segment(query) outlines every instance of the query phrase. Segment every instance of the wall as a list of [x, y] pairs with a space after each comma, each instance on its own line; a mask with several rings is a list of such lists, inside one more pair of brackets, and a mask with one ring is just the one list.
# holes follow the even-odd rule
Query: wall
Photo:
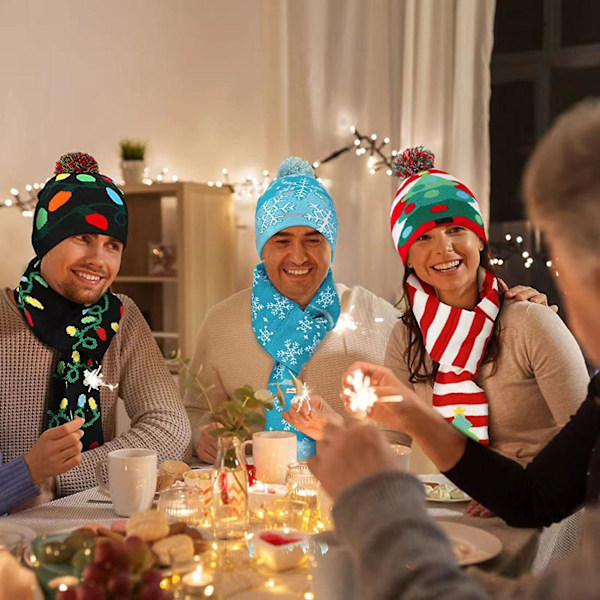
[[[26, 183], [42, 182], [52, 173], [55, 160], [65, 151], [84, 150], [94, 155], [104, 173], [120, 179], [118, 141], [125, 137], [148, 140], [148, 165], [157, 169], [167, 166], [183, 179], [204, 181], [217, 178], [225, 165], [237, 176], [264, 169], [264, 115], [261, 95], [262, 71], [258, 1], [211, 0], [104, 0], [100, 2], [65, 0], [2, 0], [0, 7], [0, 167], [0, 202], [6, 198], [11, 187], [23, 189]], [[0, 209], [0, 286], [14, 285], [32, 255], [29, 241], [31, 220], [21, 217], [15, 209]]]

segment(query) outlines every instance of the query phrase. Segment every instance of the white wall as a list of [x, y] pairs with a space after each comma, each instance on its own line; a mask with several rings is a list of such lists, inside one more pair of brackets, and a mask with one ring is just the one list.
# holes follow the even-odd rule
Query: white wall
[[[83, 150], [97, 157], [102, 172], [120, 179], [118, 141], [125, 137], [149, 141], [147, 164], [157, 170], [166, 165], [183, 179], [202, 181], [218, 178], [224, 165], [240, 178], [248, 172], [260, 173], [265, 166], [264, 147], [265, 117], [261, 95], [262, 73], [260, 37], [259, 0], [105, 0], [96, 3], [89, 0], [1, 0], [0, 7], [0, 203], [12, 187], [23, 189], [26, 183], [41, 182], [51, 175], [57, 157], [66, 151]], [[33, 253], [29, 242], [32, 220], [21, 217], [15, 209], [0, 209], [0, 286], [14, 285]]]

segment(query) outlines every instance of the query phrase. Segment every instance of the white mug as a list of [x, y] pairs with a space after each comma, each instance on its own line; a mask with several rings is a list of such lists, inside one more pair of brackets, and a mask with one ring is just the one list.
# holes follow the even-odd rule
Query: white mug
[[[108, 453], [107, 458], [100, 461], [96, 464], [96, 479], [101, 492], [110, 496], [116, 513], [120, 516], [130, 516], [135, 512], [147, 510], [151, 508], [156, 489], [157, 477], [157, 454], [155, 450], [133, 448], [113, 451]], [[108, 480], [108, 486], [105, 485], [102, 479], [102, 467], [107, 464]]]
[[401, 444], [393, 443], [389, 445], [396, 456], [397, 464], [400, 469], [406, 472], [411, 472], [411, 459], [412, 451], [411, 447]]
[[311, 540], [312, 559], [310, 566], [312, 577], [312, 588], [315, 598], [325, 598], [329, 600], [359, 600], [359, 589], [351, 554], [350, 549], [337, 541], [333, 532], [329, 531], [314, 535]]
[[256, 479], [264, 483], [276, 483], [281, 484], [285, 483], [288, 464], [297, 461], [297, 437], [294, 432], [278, 431], [265, 431], [254, 433], [251, 440], [242, 443], [242, 453], [247, 445], [252, 445], [254, 465], [256, 470]]

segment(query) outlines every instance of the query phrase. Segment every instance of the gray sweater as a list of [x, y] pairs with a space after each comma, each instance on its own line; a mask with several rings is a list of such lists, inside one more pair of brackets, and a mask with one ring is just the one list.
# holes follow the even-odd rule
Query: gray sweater
[[382, 600], [473, 600], [477, 599], [514, 600], [596, 600], [600, 595], [600, 509], [595, 507], [587, 511], [580, 549], [574, 557], [544, 571], [540, 576], [507, 582], [486, 590], [457, 566], [448, 540], [426, 511], [422, 484], [411, 474], [387, 471], [377, 474], [354, 485], [342, 494], [333, 509], [334, 519], [339, 536], [353, 551], [363, 592], [360, 598]]

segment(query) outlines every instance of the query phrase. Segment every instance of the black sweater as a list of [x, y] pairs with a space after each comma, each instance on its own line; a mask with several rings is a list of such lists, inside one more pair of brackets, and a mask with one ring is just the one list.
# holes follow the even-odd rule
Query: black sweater
[[502, 518], [511, 526], [522, 527], [548, 526], [574, 513], [586, 500], [596, 502], [600, 485], [600, 406], [596, 400], [600, 395], [600, 376], [595, 376], [590, 383], [587, 398], [570, 420], [525, 468], [511, 460], [470, 439], [463, 455], [457, 464], [444, 474], [476, 500]]

